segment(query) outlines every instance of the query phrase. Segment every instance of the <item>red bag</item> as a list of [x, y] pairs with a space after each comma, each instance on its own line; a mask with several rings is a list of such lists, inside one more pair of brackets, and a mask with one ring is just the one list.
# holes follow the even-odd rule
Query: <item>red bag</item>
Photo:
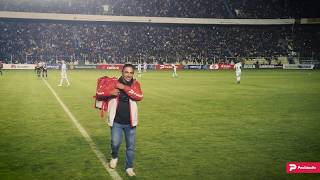
[[110, 93], [114, 88], [115, 90], [115, 82], [118, 80], [115, 78], [110, 78], [106, 76], [104, 76], [97, 79], [96, 95], [92, 97], [95, 99], [95, 103], [94, 107], [101, 110], [100, 115], [102, 118], [104, 114], [104, 111], [107, 111], [108, 107], [108, 102], [111, 98], [115, 98]]

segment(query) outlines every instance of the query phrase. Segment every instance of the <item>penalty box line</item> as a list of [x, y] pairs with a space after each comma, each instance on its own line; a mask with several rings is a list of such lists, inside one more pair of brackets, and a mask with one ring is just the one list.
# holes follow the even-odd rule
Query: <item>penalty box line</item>
[[48, 82], [44, 79], [43, 79], [45, 83], [61, 106], [70, 119], [77, 128], [89, 145], [91, 149], [95, 154], [96, 156], [100, 161], [109, 175], [115, 180], [122, 180], [121, 176], [113, 169], [110, 168], [107, 163], [106, 158], [103, 153], [99, 150], [97, 146], [93, 141], [89, 134], [87, 132], [75, 117], [64, 103], [59, 97], [57, 94]]

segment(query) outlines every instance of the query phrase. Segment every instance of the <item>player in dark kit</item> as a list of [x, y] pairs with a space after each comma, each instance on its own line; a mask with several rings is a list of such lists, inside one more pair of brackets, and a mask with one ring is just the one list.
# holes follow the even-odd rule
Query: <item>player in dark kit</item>
[[42, 63], [42, 66], [41, 71], [42, 69], [41, 73], [42, 71], [42, 77], [47, 77], [47, 67], [45, 62]]
[[36, 63], [35, 70], [38, 77], [40, 77], [42, 69], [41, 63], [39, 62], [40, 63]]
[[1, 60], [0, 63], [0, 71], [2, 77], [2, 74], [3, 64]]
[[36, 63], [35, 66], [35, 72], [38, 76], [39, 66], [38, 68], [38, 63]]
[[38, 66], [36, 62], [35, 67], [34, 71], [36, 75], [37, 74]]

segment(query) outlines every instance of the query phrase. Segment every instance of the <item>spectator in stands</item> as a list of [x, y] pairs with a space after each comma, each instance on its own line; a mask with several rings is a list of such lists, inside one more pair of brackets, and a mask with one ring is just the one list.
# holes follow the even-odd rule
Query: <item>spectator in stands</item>
[[177, 0], [173, 1], [165, 0], [149, 0], [141, 1], [119, 0], [64, 0], [58, 1], [48, 0], [44, 1], [34, 0], [27, 0], [23, 1], [19, 0], [2, 0], [0, 3], [0, 10], [5, 11], [39, 12], [44, 13], [56, 13], [79, 14], [109, 15], [126, 16], [140, 16], [163, 17], [218, 18], [246, 18], [250, 19], [261, 18], [297, 18], [301, 17], [308, 18], [320, 18], [316, 0], [303, 1], [281, 0], [283, 1], [272, 0], [268, 1], [262, 0], [257, 0], [253, 1], [243, 0], [234, 1], [228, 0]]
[[232, 57], [235, 53], [239, 54], [243, 57], [268, 57], [287, 56], [289, 52], [295, 51], [302, 57], [312, 56], [315, 58], [320, 58], [320, 40], [317, 31], [319, 32], [319, 26], [297, 26], [293, 35], [291, 26], [282, 26], [279, 31], [279, 26], [265, 26], [261, 27], [251, 26], [185, 26], [141, 24], [117, 24], [67, 23], [45, 22], [13, 21], [0, 21], [0, 58], [5, 59], [11, 59], [19, 63], [34, 62], [40, 59], [53, 62], [57, 59], [62, 58], [69, 61], [79, 60], [79, 64], [90, 63], [88, 64], [107, 63], [125, 63], [129, 58], [132, 62], [147, 61], [158, 61], [158, 63], [173, 63], [184, 60], [190, 64], [201, 63], [205, 60]]

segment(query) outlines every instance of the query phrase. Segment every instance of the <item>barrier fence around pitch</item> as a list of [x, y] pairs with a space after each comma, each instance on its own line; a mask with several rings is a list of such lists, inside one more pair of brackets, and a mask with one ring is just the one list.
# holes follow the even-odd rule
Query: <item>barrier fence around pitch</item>
[[[310, 69], [308, 70], [319, 68], [319, 63], [318, 65], [312, 64], [244, 64], [243, 67], [245, 69], [299, 69], [303, 70]], [[224, 64], [196, 65], [188, 65], [174, 64], [177, 70], [230, 70], [234, 69], [234, 64]], [[121, 70], [124, 64], [104, 64], [92, 65], [94, 64], [86, 65], [79, 65], [69, 64], [68, 67], [70, 69], [86, 69], [109, 70]], [[3, 69], [14, 70], [21, 70], [25, 69], [34, 70], [36, 66], [35, 64], [3, 64]], [[155, 70], [159, 71], [166, 70], [173, 70], [173, 64], [147, 64], [147, 70]], [[60, 69], [60, 65], [47, 65], [47, 69]], [[137, 70], [138, 64], [133, 64]]]

